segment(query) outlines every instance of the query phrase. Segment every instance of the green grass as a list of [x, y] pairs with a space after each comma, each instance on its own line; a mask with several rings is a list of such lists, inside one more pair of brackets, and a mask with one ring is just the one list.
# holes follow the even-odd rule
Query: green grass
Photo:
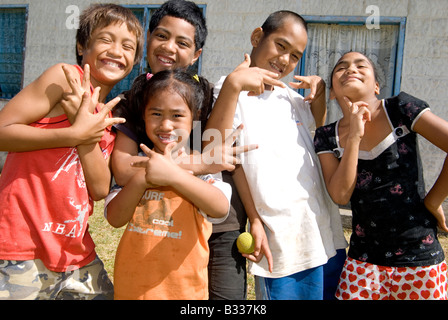
[[118, 228], [119, 229], [110, 226], [104, 217], [103, 210], [105, 201], [95, 202], [94, 214], [89, 219], [89, 230], [96, 245], [96, 252], [103, 262], [111, 280], [113, 281], [113, 270], [115, 257], [115, 253], [122, 235], [126, 227]]
[[[115, 255], [116, 250], [125, 227], [117, 229], [114, 228], [108, 224], [104, 217], [103, 212], [104, 201], [96, 202], [94, 213], [89, 220], [89, 230], [96, 244], [96, 249], [97, 253], [103, 262], [111, 280], [113, 281], [113, 271]], [[248, 291], [247, 300], [255, 300], [254, 283], [253, 275], [248, 274]], [[446, 255], [448, 251], [448, 234], [446, 233], [439, 232], [439, 239]], [[349, 239], [351, 232], [349, 229], [344, 229], [345, 238]]]

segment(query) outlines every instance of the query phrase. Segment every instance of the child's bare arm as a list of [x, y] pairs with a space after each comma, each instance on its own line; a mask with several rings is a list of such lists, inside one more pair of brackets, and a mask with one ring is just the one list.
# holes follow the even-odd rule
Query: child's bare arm
[[[109, 193], [109, 189], [111, 178], [111, 173], [109, 167], [109, 159], [105, 159], [102, 151], [98, 143], [91, 143], [93, 144], [78, 145], [77, 148], [83, 171], [88, 191], [93, 200], [97, 201], [103, 199]], [[98, 104], [101, 109], [98, 113], [93, 114], [88, 110], [92, 99], [96, 102], [97, 96], [95, 95], [91, 98], [88, 93], [84, 93], [82, 102], [77, 114], [77, 120], [88, 126], [90, 121], [95, 123], [102, 120], [107, 124], [113, 124], [120, 119], [116, 118], [108, 118], [111, 109], [115, 106], [119, 99], [115, 99], [111, 101], [106, 105]], [[101, 137], [104, 133], [104, 129], [99, 134]]]
[[371, 120], [369, 111], [365, 102], [355, 102], [353, 103], [346, 99], [347, 107], [350, 111], [350, 131], [345, 142], [344, 151], [343, 155], [340, 161], [331, 154], [325, 154], [319, 155], [324, 180], [329, 194], [335, 203], [343, 205], [347, 204], [350, 200], [352, 194], [356, 185], [358, 157], [361, 139], [364, 135], [364, 127], [366, 122]]
[[[204, 150], [202, 154], [198, 153], [191, 155], [181, 155], [176, 158], [176, 163], [183, 169], [191, 172], [195, 175], [212, 174], [226, 170], [230, 171], [234, 170], [238, 155], [256, 149], [258, 145], [238, 146], [233, 146], [236, 137], [241, 133], [242, 125], [230, 136], [223, 142], [219, 141], [215, 141]], [[138, 155], [138, 150], [136, 142], [118, 130], [115, 142], [114, 150], [112, 154], [111, 161], [112, 170], [116, 183], [121, 186], [125, 185], [141, 168], [131, 166], [132, 163], [142, 160]]]
[[298, 83], [294, 82], [290, 82], [291, 87], [298, 89], [310, 89], [310, 93], [304, 100], [309, 102], [311, 106], [311, 111], [315, 120], [316, 128], [324, 125], [325, 123], [327, 113], [326, 96], [326, 85], [322, 78], [318, 76], [293, 76], [296, 80], [301, 81]]
[[121, 186], [125, 186], [129, 181], [139, 170], [144, 172], [144, 168], [140, 168], [132, 167], [131, 163], [146, 159], [146, 157], [138, 157], [138, 147], [136, 142], [130, 138], [120, 131], [118, 131], [116, 137], [113, 151], [111, 157], [111, 167], [116, 183]]
[[82, 141], [67, 128], [50, 130], [44, 130], [29, 126], [32, 123], [50, 114], [50, 113], [59, 115], [63, 112], [58, 113], [57, 106], [64, 92], [69, 90], [64, 74], [61, 68], [62, 64], [58, 64], [45, 71], [41, 76], [26, 87], [12, 99], [6, 105], [0, 112], [0, 150], [9, 151], [26, 151], [58, 147], [75, 146]]
[[[435, 115], [430, 111], [426, 111], [417, 121], [414, 126], [414, 130], [445, 152], [448, 153], [448, 122]], [[426, 196], [424, 201], [427, 208], [431, 211], [438, 221], [439, 227], [445, 231], [448, 231], [442, 206], [442, 204], [448, 196], [448, 156], [444, 162], [442, 169], [436, 181], [431, 189]]]
[[104, 199], [108, 195], [111, 181], [111, 173], [109, 167], [109, 160], [104, 158], [102, 151], [98, 144], [93, 144], [89, 145], [81, 145], [77, 147], [78, 153], [83, 170], [84, 176], [89, 194], [95, 202]]
[[213, 218], [223, 218], [228, 214], [230, 205], [228, 200], [221, 190], [210, 184], [200, 179], [177, 166], [177, 174], [173, 169], [173, 177], [175, 178], [170, 185], [187, 198], [204, 213]]
[[141, 171], [136, 173], [128, 182], [108, 204], [105, 208], [106, 213], [107, 211], [106, 217], [110, 225], [116, 228], [119, 228], [127, 224], [131, 219], [137, 206], [141, 199], [147, 187], [146, 185], [144, 168]]
[[[111, 109], [118, 103], [119, 98], [114, 99], [105, 105], [99, 103], [100, 92], [99, 87], [95, 89], [92, 95], [90, 95], [91, 90], [90, 77], [90, 68], [86, 64], [82, 80], [80, 83], [77, 70], [72, 70], [67, 66], [63, 66], [67, 82], [71, 88], [71, 92], [64, 92], [61, 105], [73, 127], [80, 131], [91, 132], [93, 138], [95, 135], [98, 142], [104, 134], [106, 127], [117, 123], [122, 123], [125, 119], [117, 118], [109, 118]], [[92, 143], [81, 144], [77, 146], [78, 153], [82, 166], [87, 188], [92, 199], [97, 201], [103, 199], [109, 193], [109, 189], [111, 178], [111, 173], [109, 167], [109, 158], [105, 159], [101, 149], [96, 141], [92, 139]], [[96, 114], [93, 113], [96, 107], [100, 110]]]
[[5, 151], [14, 151], [18, 152], [63, 147], [74, 147], [81, 144], [88, 144], [100, 141], [104, 128], [110, 124], [106, 123], [100, 119], [96, 122], [90, 122], [90, 127], [86, 126], [82, 121], [77, 121], [71, 126], [63, 128], [50, 130], [38, 128], [28, 125], [45, 117], [56, 117], [65, 113], [60, 103], [63, 95], [71, 90], [62, 68], [63, 64], [59, 64], [50, 68], [13, 98], [0, 112], [0, 150]]
[[150, 159], [146, 162], [135, 163], [134, 166], [145, 167], [145, 175], [147, 183], [151, 185], [164, 186], [171, 186], [187, 198], [204, 213], [213, 218], [222, 218], [228, 213], [229, 207], [229, 201], [221, 190], [196, 177], [180, 167], [171, 159], [171, 152], [175, 144], [174, 142], [166, 147], [164, 155], [159, 154], [151, 150], [144, 145], [140, 145], [142, 149]]
[[255, 240], [255, 249], [253, 254], [242, 254], [248, 259], [252, 261], [257, 262], [261, 260], [264, 255], [268, 262], [270, 272], [273, 272], [273, 259], [268, 242], [268, 240], [264, 229], [264, 225], [257, 211], [251, 195], [244, 171], [242, 167], [238, 166], [235, 170], [232, 175], [237, 190], [245, 209], [250, 222], [250, 231]]

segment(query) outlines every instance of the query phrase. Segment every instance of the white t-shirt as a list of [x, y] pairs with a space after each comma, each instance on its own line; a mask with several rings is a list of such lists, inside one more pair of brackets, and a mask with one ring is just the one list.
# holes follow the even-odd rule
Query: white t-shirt
[[[277, 87], [272, 91], [268, 91], [257, 97], [248, 96], [246, 91], [240, 94], [234, 118], [234, 127], [244, 123], [244, 129], [238, 140], [239, 145], [258, 144], [259, 148], [246, 154], [241, 157], [242, 164], [257, 211], [264, 223], [274, 263], [273, 273], [269, 273], [267, 261], [264, 257], [258, 264], [251, 264], [249, 271], [256, 275], [267, 277], [282, 277], [325, 264], [336, 253], [335, 249], [345, 248], [347, 244], [344, 237], [338, 208], [329, 198], [324, 185], [317, 156], [314, 151], [311, 133], [315, 125], [309, 106], [298, 93], [290, 89]], [[224, 78], [215, 85], [215, 96], [220, 92]]]

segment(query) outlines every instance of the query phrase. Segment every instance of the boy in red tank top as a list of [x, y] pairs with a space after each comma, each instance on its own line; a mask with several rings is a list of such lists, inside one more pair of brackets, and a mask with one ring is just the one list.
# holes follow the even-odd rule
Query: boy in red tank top
[[[127, 76], [142, 56], [143, 46], [143, 31], [139, 22], [130, 10], [120, 6], [99, 4], [90, 6], [82, 13], [76, 39], [77, 67], [59, 63], [51, 67], [13, 98], [0, 113], [0, 150], [9, 152], [0, 180], [0, 272], [9, 276], [0, 278], [0, 299], [74, 299], [113, 298], [113, 288], [102, 263], [96, 255], [93, 242], [88, 230], [87, 219], [93, 212], [93, 202], [102, 199], [108, 194], [111, 177], [109, 161], [115, 137], [109, 126], [123, 122], [121, 118], [109, 118], [110, 110], [119, 101], [115, 99], [104, 105], [106, 97], [115, 84]], [[82, 95], [82, 102], [66, 103]], [[81, 106], [75, 109], [68, 105]]]

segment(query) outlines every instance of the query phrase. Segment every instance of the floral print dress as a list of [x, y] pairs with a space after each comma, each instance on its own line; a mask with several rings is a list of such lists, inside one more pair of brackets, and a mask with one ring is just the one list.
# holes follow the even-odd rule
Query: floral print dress
[[[384, 266], [404, 267], [427, 266], [441, 263], [444, 259], [444, 252], [437, 238], [437, 224], [435, 219], [424, 205], [422, 197], [419, 193], [419, 175], [417, 138], [412, 126], [416, 121], [429, 107], [426, 103], [403, 92], [397, 96], [383, 100], [382, 105], [386, 112], [392, 131], [383, 141], [370, 151], [360, 151], [358, 159], [358, 169], [356, 186], [351, 198], [352, 220], [352, 232], [348, 256], [354, 259]], [[338, 159], [342, 157], [344, 150], [340, 147], [338, 133], [339, 121], [317, 129], [314, 141], [315, 149], [318, 154], [325, 153], [333, 153]]]

